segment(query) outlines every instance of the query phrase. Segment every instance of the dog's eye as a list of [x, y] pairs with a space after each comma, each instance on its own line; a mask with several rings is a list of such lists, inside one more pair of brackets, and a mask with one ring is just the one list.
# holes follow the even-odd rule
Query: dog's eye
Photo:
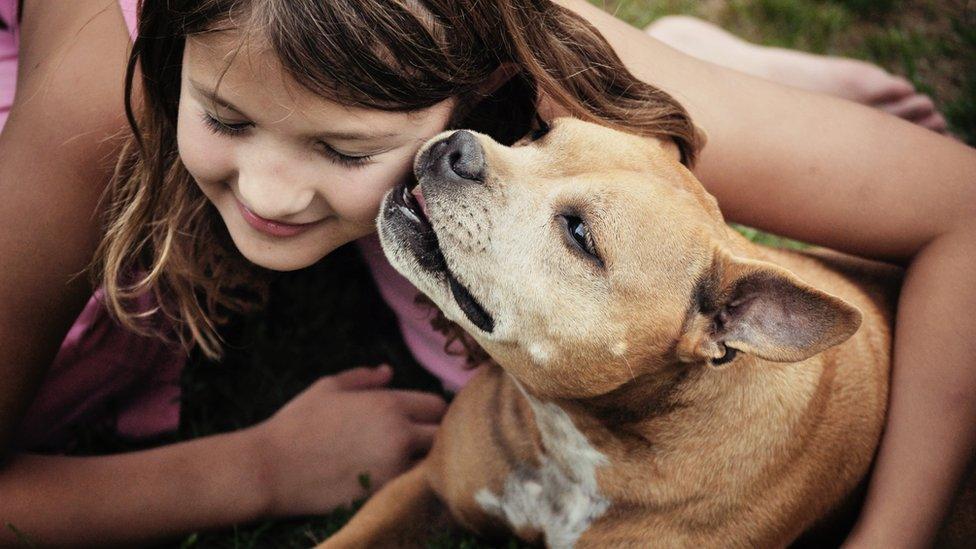
[[597, 254], [593, 238], [585, 222], [579, 217], [575, 215], [561, 215], [560, 217], [564, 225], [567, 239], [571, 244], [587, 255], [591, 257], [602, 265], [602, 261]]

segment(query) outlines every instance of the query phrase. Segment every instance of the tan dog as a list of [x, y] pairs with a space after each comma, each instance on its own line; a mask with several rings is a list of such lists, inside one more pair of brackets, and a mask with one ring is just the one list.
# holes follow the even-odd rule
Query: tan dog
[[676, 150], [657, 142], [570, 119], [560, 119], [547, 135], [536, 135], [509, 148], [465, 130], [433, 140], [418, 157], [416, 169], [422, 195], [404, 186], [387, 195], [378, 223], [383, 246], [394, 265], [481, 344], [501, 366], [486, 367], [453, 401], [430, 455], [413, 470], [384, 487], [325, 547], [400, 546], [417, 543], [446, 506], [453, 523], [482, 534], [509, 533], [554, 547], [784, 546], [842, 507], [868, 472], [881, 432], [887, 395], [892, 319], [901, 274], [897, 269], [828, 252], [799, 252], [758, 247], [727, 227], [714, 199], [678, 160]]

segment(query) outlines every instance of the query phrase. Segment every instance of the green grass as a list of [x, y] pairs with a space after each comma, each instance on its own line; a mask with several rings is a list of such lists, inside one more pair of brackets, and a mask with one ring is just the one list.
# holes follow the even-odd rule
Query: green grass
[[[258, 317], [238, 319], [226, 334], [233, 345], [224, 361], [214, 365], [194, 356], [183, 375], [182, 422], [178, 434], [152, 443], [187, 439], [245, 427], [263, 420], [319, 376], [356, 366], [387, 362], [395, 367], [395, 386], [437, 390], [437, 382], [414, 362], [399, 336], [394, 317], [382, 302], [356, 250], [346, 247], [310, 269], [282, 275], [275, 284], [269, 309]], [[906, 2], [898, 0], [740, 0], [698, 2], [681, 0], [591, 0], [641, 28], [659, 16], [676, 13], [691, 14], [713, 21], [755, 42], [860, 58], [877, 63], [889, 70], [909, 77], [921, 88], [932, 93], [957, 135], [974, 144], [976, 137], [976, 15], [963, 9], [964, 2]], [[355, 506], [321, 517], [259, 522], [216, 532], [198, 532], [160, 546], [206, 548], [305, 547], [337, 530], [353, 513]], [[101, 453], [141, 447], [96, 430], [80, 433], [76, 453]], [[432, 547], [472, 548], [489, 546], [473, 538], [445, 536], [433, 541]], [[798, 246], [799, 244], [743, 227], [736, 227], [751, 239], [773, 245]]]
[[930, 94], [947, 118], [952, 132], [965, 142], [976, 146], [976, 12], [966, 0], [737, 0], [693, 2], [681, 0], [589, 0], [637, 26], [643, 27], [662, 15], [679, 14], [693, 15], [712, 22], [752, 42], [865, 60], [907, 77], [921, 90]]

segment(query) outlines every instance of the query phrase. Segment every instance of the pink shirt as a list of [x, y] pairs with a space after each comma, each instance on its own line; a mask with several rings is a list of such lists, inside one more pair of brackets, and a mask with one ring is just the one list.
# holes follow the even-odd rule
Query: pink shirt
[[17, 69], [17, 46], [18, 42], [16, 16], [17, 0], [0, 0], [0, 19], [7, 25], [7, 29], [0, 31], [0, 130], [4, 126], [14, 97]]
[[[89, 301], [69, 332], [21, 426], [16, 445], [22, 448], [57, 447], [69, 438], [75, 425], [98, 423], [112, 424], [121, 435], [139, 438], [158, 435], [176, 429], [179, 419], [179, 376], [187, 357], [178, 347], [153, 338], [139, 336], [120, 327], [111, 319], [102, 303], [100, 289]], [[382, 295], [396, 315], [406, 343], [419, 363], [441, 379], [447, 389], [457, 391], [474, 373], [464, 369], [464, 359], [444, 353], [445, 338], [430, 327], [430, 311], [414, 304], [417, 289], [394, 270], [383, 254], [376, 236], [361, 239], [359, 246]], [[0, 132], [6, 119], [15, 92], [18, 37], [16, 18], [16, 0], [0, 0], [0, 16], [9, 28], [0, 32]], [[135, 36], [136, 0], [119, 0], [130, 34]]]

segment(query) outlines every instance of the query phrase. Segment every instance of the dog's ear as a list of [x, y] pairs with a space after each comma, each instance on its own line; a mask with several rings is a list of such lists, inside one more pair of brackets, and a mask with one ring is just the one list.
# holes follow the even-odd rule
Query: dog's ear
[[846, 340], [855, 333], [861, 322], [861, 311], [842, 300], [808, 285], [788, 271], [770, 263], [734, 257], [723, 251], [717, 251], [711, 267], [698, 279], [692, 302], [692, 311], [678, 345], [678, 358], [687, 362], [706, 360], [714, 366], [720, 367], [732, 362], [739, 353], [751, 354], [763, 359], [779, 362], [793, 362], [803, 360]]

